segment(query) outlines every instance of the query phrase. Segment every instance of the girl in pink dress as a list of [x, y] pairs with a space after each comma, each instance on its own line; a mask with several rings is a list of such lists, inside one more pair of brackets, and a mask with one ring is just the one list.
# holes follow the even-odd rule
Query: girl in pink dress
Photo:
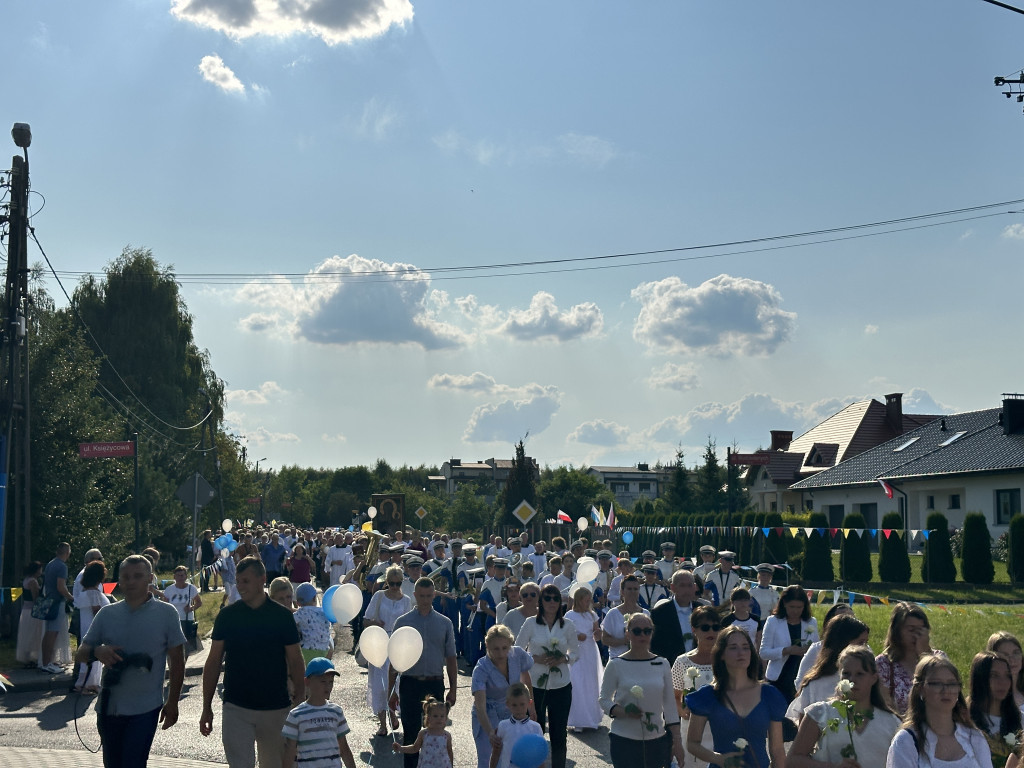
[[445, 702], [437, 700], [432, 696], [428, 696], [423, 705], [424, 717], [424, 726], [420, 731], [414, 743], [407, 746], [402, 745], [396, 742], [392, 745], [393, 751], [408, 754], [419, 754], [418, 768], [453, 768], [454, 763], [452, 738], [445, 728], [448, 716], [448, 710]]

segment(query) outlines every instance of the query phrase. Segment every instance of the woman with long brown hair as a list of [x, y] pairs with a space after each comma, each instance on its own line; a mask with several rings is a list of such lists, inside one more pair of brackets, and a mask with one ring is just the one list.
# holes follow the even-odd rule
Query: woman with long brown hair
[[875, 659], [883, 688], [887, 692], [896, 712], [902, 715], [906, 710], [915, 668], [918, 663], [925, 655], [936, 655], [945, 658], [945, 654], [930, 647], [930, 623], [923, 609], [911, 603], [899, 602], [893, 608], [883, 650]]

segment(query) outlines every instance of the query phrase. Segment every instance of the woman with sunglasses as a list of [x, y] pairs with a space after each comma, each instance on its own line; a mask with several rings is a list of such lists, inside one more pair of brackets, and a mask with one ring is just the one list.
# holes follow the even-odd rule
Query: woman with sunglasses
[[[384, 573], [385, 589], [380, 589], [374, 593], [363, 617], [363, 627], [372, 626], [379, 626], [384, 628], [388, 635], [392, 634], [396, 620], [402, 615], [411, 611], [413, 607], [412, 600], [403, 592], [404, 572], [402, 566], [392, 565]], [[390, 662], [386, 661], [382, 668], [367, 665], [368, 678], [367, 703], [381, 723], [375, 736], [384, 737], [388, 736], [388, 700], [387, 683], [389, 674]], [[391, 716], [391, 728], [398, 728], [398, 717], [392, 711]]]
[[972, 724], [962, 690], [962, 683], [958, 669], [947, 658], [928, 654], [920, 660], [915, 668], [912, 685], [907, 700], [907, 711], [902, 728], [898, 731], [889, 748], [885, 768], [917, 768], [922, 765], [934, 766], [939, 763], [945, 768], [979, 768], [991, 765], [991, 753], [984, 735]]
[[[761, 681], [761, 662], [748, 633], [741, 626], [730, 626], [719, 632], [712, 654], [713, 683], [685, 696], [685, 703], [691, 712], [687, 732], [687, 750], [699, 760], [719, 768], [729, 763], [750, 768], [765, 768], [785, 765], [782, 723], [785, 716], [786, 700], [776, 688]], [[710, 725], [715, 750], [707, 749], [703, 744], [704, 731]]]
[[[497, 736], [498, 723], [511, 717], [505, 698], [511, 684], [520, 682], [530, 687], [529, 673], [534, 661], [523, 648], [514, 645], [514, 637], [507, 626], [499, 624], [489, 628], [484, 641], [486, 653], [473, 668], [471, 688], [473, 697], [472, 728], [478, 759], [477, 768], [488, 768], [493, 750], [501, 750], [501, 743]], [[532, 702], [527, 710], [535, 717]]]
[[602, 632], [601, 641], [608, 649], [609, 658], [618, 657], [628, 650], [629, 642], [626, 631], [626, 621], [630, 615], [641, 613], [649, 616], [649, 612], [639, 604], [640, 590], [640, 581], [635, 575], [631, 574], [623, 578], [619, 591], [622, 602], [608, 611], [603, 620], [601, 626]]
[[679, 766], [684, 765], [685, 754], [680, 736], [679, 714], [674, 695], [670, 666], [667, 660], [651, 652], [650, 648], [654, 627], [650, 618], [641, 612], [629, 615], [626, 630], [630, 649], [618, 657], [610, 659], [605, 669], [601, 689], [600, 706], [613, 719], [609, 736], [612, 765], [616, 768], [633, 768], [637, 766], [660, 768], [669, 766], [674, 756]]
[[782, 693], [787, 703], [795, 697], [795, 679], [799, 668], [800, 660], [810, 645], [819, 640], [817, 623], [811, 614], [810, 603], [806, 593], [799, 585], [790, 585], [782, 593], [774, 615], [768, 618], [763, 629], [760, 650], [760, 657], [768, 662], [765, 678]]
[[[676, 702], [681, 718], [685, 721], [689, 720], [690, 710], [686, 707], [683, 696], [713, 683], [712, 656], [715, 643], [722, 626], [717, 610], [711, 606], [701, 606], [692, 610], [690, 620], [691, 632], [696, 642], [696, 646], [693, 650], [679, 655], [672, 666], [672, 680]], [[713, 742], [709, 728], [704, 735], [702, 743], [708, 750], [713, 750]]]
[[575, 626], [579, 648], [577, 660], [571, 665], [571, 678], [573, 685], [573, 699], [567, 726], [578, 732], [586, 728], [595, 730], [600, 727], [603, 714], [598, 703], [598, 697], [603, 672], [597, 640], [600, 636], [600, 629], [597, 615], [592, 608], [593, 597], [590, 587], [584, 584], [578, 584], [570, 589], [573, 600], [573, 609], [565, 614], [565, 619]]
[[516, 639], [516, 645], [525, 649], [531, 654], [534, 662], [531, 672], [531, 677], [538, 723], [548, 734], [551, 745], [551, 768], [565, 768], [567, 746], [567, 722], [572, 703], [572, 689], [569, 664], [577, 658], [578, 643], [575, 625], [562, 617], [562, 598], [560, 589], [551, 583], [541, 589], [541, 603], [536, 619], [525, 622]]
[[509, 609], [500, 622], [509, 628], [515, 639], [526, 620], [535, 618], [537, 614], [540, 600], [540, 588], [536, 582], [531, 580], [523, 583], [519, 589], [519, 599], [521, 604], [517, 607]]

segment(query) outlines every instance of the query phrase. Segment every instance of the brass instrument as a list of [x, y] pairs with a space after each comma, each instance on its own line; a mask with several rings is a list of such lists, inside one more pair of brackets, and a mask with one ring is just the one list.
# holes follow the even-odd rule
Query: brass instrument
[[362, 564], [357, 569], [359, 573], [357, 578], [357, 582], [361, 590], [366, 591], [367, 587], [366, 574], [377, 562], [380, 544], [385, 537], [377, 531], [372, 530], [366, 532], [369, 538]]

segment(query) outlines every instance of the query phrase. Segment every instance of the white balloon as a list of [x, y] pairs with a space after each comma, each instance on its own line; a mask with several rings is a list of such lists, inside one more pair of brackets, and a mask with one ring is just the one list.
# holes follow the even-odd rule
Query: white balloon
[[233, 521], [229, 518], [225, 518], [222, 522], [222, 530], [226, 533], [230, 532], [233, 527]]
[[406, 672], [416, 664], [422, 654], [423, 646], [422, 637], [414, 627], [399, 627], [391, 636], [388, 643], [387, 655], [393, 667], [400, 673]]
[[580, 517], [577, 521], [577, 526], [580, 531], [586, 530], [589, 524], [589, 520], [585, 517]]
[[569, 597], [575, 599], [576, 592], [581, 588], [585, 588], [593, 595], [593, 590], [586, 584], [582, 583], [578, 581], [576, 581], [571, 584], [568, 591]]
[[360, 636], [359, 647], [365, 659], [372, 665], [379, 668], [383, 667], [388, 658], [388, 649], [389, 637], [385, 629], [379, 626], [369, 626], [364, 628]]
[[338, 587], [331, 599], [331, 605], [337, 624], [345, 624], [352, 620], [362, 610], [362, 592], [356, 584], [345, 584]]
[[592, 581], [596, 578], [600, 570], [600, 565], [593, 559], [586, 561], [581, 561], [577, 566], [575, 575], [578, 582], [585, 583]]
[[367, 511], [367, 516], [371, 519], [375, 518], [378, 512], [375, 506], [370, 506]]
[[230, 556], [230, 551], [226, 548], [225, 548], [221, 550], [221, 556], [225, 558], [229, 556]]

